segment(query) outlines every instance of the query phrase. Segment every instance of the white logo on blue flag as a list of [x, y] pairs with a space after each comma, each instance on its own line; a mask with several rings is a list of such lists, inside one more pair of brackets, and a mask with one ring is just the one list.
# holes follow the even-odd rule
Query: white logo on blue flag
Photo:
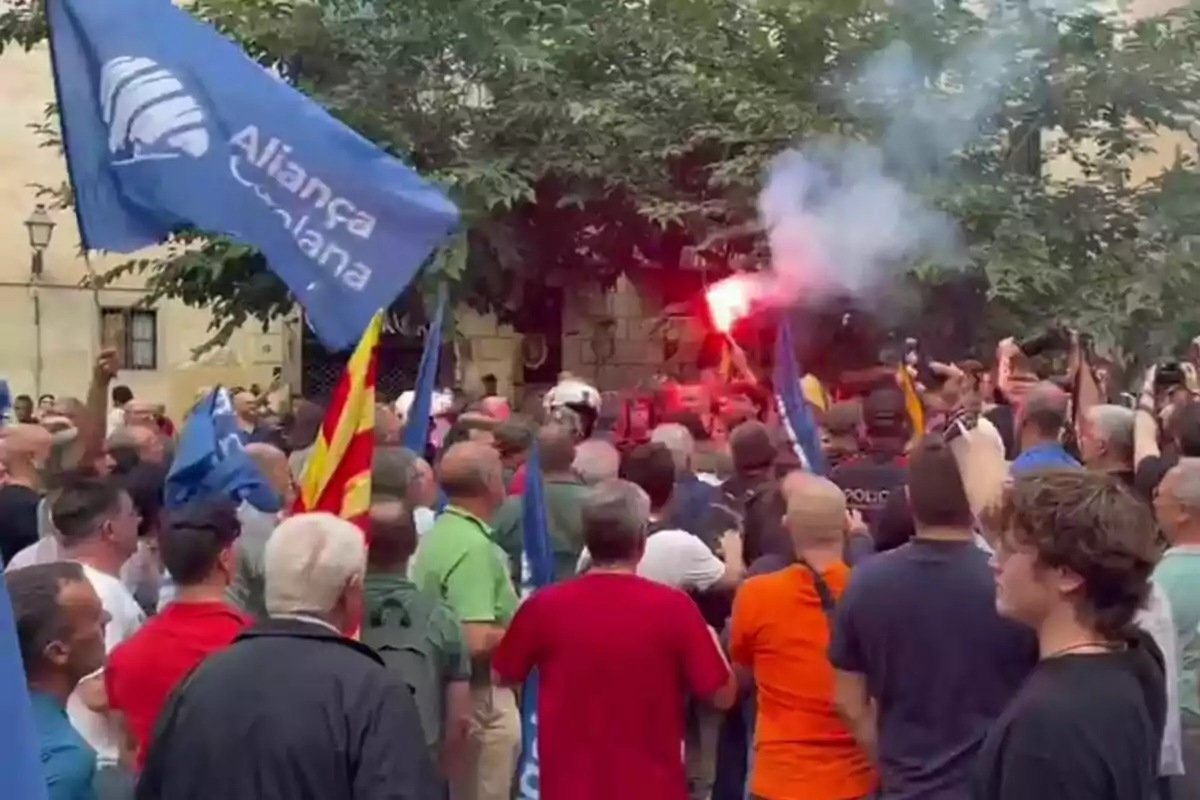
[[173, 74], [150, 59], [122, 56], [111, 60], [103, 66], [100, 91], [104, 122], [109, 128], [109, 149], [114, 155], [127, 154], [114, 160], [113, 165], [130, 164], [138, 161], [176, 158], [185, 153], [194, 158], [202, 157], [209, 148], [209, 133], [204, 127], [204, 113], [195, 99], [184, 91], [183, 85]]
[[323, 108], [253, 60], [219, 32], [172, 3], [135, 0], [49, 0], [46, 4], [64, 145], [84, 246], [123, 254], [167, 241], [176, 232], [192, 229], [230, 237], [261, 252], [268, 266], [291, 289], [322, 342], [332, 350], [348, 350], [356, 344], [375, 313], [395, 300], [458, 221], [458, 210], [445, 195], [391, 155], [329, 115]]

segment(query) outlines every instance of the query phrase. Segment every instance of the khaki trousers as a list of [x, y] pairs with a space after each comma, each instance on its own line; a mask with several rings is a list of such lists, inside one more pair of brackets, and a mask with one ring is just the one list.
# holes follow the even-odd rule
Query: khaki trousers
[[717, 754], [721, 725], [724, 718], [724, 712], [718, 711], [693, 699], [688, 711], [685, 733], [685, 768], [687, 779], [689, 800], [710, 800], [715, 781]]
[[473, 710], [467, 748], [462, 769], [449, 780], [451, 800], [510, 800], [521, 747], [521, 732], [519, 708], [515, 694], [511, 689], [499, 687], [473, 687], [472, 692]]

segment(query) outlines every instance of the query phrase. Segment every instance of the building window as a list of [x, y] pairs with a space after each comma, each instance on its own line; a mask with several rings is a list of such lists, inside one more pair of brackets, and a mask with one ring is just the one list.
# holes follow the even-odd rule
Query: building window
[[102, 342], [104, 347], [112, 347], [116, 349], [123, 369], [138, 370], [157, 370], [157, 312], [152, 310], [121, 308], [107, 308], [101, 310]]

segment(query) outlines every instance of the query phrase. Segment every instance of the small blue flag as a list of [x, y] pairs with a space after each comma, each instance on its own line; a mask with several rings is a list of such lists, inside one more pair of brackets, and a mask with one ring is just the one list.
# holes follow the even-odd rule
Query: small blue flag
[[409, 410], [403, 436], [403, 446], [420, 456], [425, 456], [428, 439], [432, 401], [439, 369], [442, 344], [442, 331], [447, 298], [446, 286], [443, 282], [439, 288], [436, 309], [427, 333], [414, 390], [413, 403]]
[[17, 637], [11, 602], [4, 581], [0, 577], [0, 717], [4, 722], [0, 726], [0, 753], [4, 754], [0, 761], [0, 797], [16, 800], [45, 800], [47, 792], [39, 749], [39, 737], [36, 729]]
[[310, 99], [270, 73], [213, 28], [167, 0], [47, 0], [47, 20], [65, 153], [84, 247], [125, 253], [163, 242], [173, 233], [189, 228], [224, 235], [259, 250], [302, 305], [316, 333], [330, 350], [345, 350], [355, 346], [374, 314], [405, 289], [432, 251], [459, 222], [454, 204], [410, 169], [338, 121]]
[[781, 419], [791, 439], [796, 445], [796, 453], [802, 460], [807, 470], [818, 475], [824, 475], [826, 471], [825, 459], [821, 449], [818, 428], [810, 407], [803, 397], [800, 372], [797, 366], [790, 321], [784, 314], [777, 330], [773, 380], [776, 399]]
[[279, 512], [282, 507], [281, 499], [245, 451], [241, 440], [228, 390], [218, 386], [199, 402], [185, 422], [177, 450], [166, 479], [165, 504], [168, 509], [179, 508], [196, 499], [215, 496], [223, 497], [237, 503], [245, 502], [265, 513]]
[[523, 553], [522, 576], [522, 594], [526, 596], [536, 590], [553, 583], [555, 578], [555, 567], [553, 547], [550, 539], [544, 497], [544, 490], [540, 460], [540, 449], [536, 438], [525, 465], [525, 481], [522, 499], [522, 549]]
[[[547, 522], [539, 448], [536, 439], [525, 465], [526, 478], [522, 500], [522, 597], [526, 597], [533, 592], [554, 582], [555, 570], [554, 555]], [[537, 720], [538, 685], [536, 671], [526, 681], [522, 697], [522, 751], [518, 775], [517, 800], [540, 800], [540, 773], [537, 742], [538, 731]]]

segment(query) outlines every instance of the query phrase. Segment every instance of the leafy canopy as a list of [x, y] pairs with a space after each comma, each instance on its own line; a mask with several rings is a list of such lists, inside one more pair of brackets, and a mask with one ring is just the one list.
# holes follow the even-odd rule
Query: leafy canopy
[[[919, 0], [901, 6], [881, 0], [642, 0], [558, 2], [543, 0], [328, 0], [317, 3], [272, 0], [198, 0], [190, 9], [240, 42], [254, 58], [280, 71], [345, 122], [448, 188], [465, 213], [467, 235], [441, 252], [424, 276], [425, 287], [448, 279], [454, 298], [512, 321], [520, 316], [522, 288], [528, 280], [584, 292], [609, 284], [623, 271], [648, 262], [669, 266], [698, 258], [719, 267], [762, 246], [752, 222], [764, 168], [779, 150], [817, 134], [880, 137], [880, 120], [851, 113], [842, 89], [889, 42], [901, 37], [928, 68], [926, 85], [934, 100], [952, 101], [971, 78], [961, 53], [985, 23], [962, 5]], [[967, 269], [915, 264], [907, 281], [932, 310], [926, 335], [959, 340], [1028, 330], [1058, 319], [1086, 327], [1123, 358], [1136, 358], [1200, 325], [1200, 280], [1189, 270], [1199, 187], [1188, 148], [1165, 175], [1135, 185], [1130, 166], [1162, 129], [1189, 130], [1200, 80], [1196, 59], [1200, 14], [1183, 11], [1168, 17], [1129, 22], [1092, 14], [1034, 21], [1017, 70], [956, 152], [937, 172], [910, 175], [920, 191], [960, 222], [971, 260]], [[171, 297], [212, 310], [218, 341], [249, 318], [265, 322], [292, 309], [290, 296], [252, 248], [191, 232], [178, 237], [166, 257], [133, 261], [114, 272], [144, 274], [152, 299]], [[46, 36], [37, 2], [21, 0], [0, 15], [0, 43], [28, 48]], [[419, 308], [420, 291], [405, 300]]]

